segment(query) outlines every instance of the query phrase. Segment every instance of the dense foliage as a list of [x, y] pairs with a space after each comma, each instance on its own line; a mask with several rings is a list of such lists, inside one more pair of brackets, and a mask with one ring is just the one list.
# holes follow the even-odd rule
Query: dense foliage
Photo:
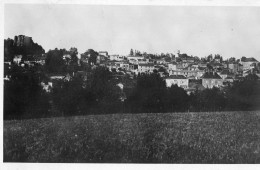
[[[156, 113], [163, 112], [212, 111], [255, 110], [259, 110], [260, 92], [259, 82], [255, 75], [249, 75], [243, 80], [239, 81], [235, 81], [233, 85], [220, 89], [216, 88], [200, 91], [187, 95], [186, 91], [176, 85], [167, 88], [164, 80], [156, 72], [149, 75], [145, 74], [137, 76], [136, 80], [132, 80], [128, 78], [122, 78], [126, 81], [136, 81], [131, 88], [121, 89], [118, 85], [118, 80], [113, 76], [114, 74], [104, 67], [98, 67], [92, 70], [85, 82], [80, 74], [75, 74], [70, 81], [56, 80], [55, 85], [50, 93], [46, 93], [39, 84], [42, 82], [48, 82], [40, 66], [37, 67], [23, 68], [15, 66], [9, 71], [12, 75], [10, 81], [5, 81], [4, 90], [4, 119], [46, 117], [59, 116], [66, 116], [92, 114], [124, 113]], [[127, 100], [120, 100], [125, 96]]]
[[14, 56], [17, 55], [24, 55], [22, 56], [31, 55], [40, 55], [45, 53], [45, 51], [42, 47], [42, 46], [37, 44], [32, 41], [30, 46], [16, 46], [13, 39], [7, 39], [5, 40], [4, 41], [4, 61], [13, 61]]
[[49, 95], [45, 93], [40, 85], [40, 82], [45, 80], [44, 75], [38, 72], [37, 69], [31, 68], [26, 70], [15, 65], [12, 69], [12, 76], [10, 81], [5, 81], [4, 86], [4, 119], [14, 119], [31, 118], [44, 117], [49, 115], [48, 113], [50, 108], [49, 101]]
[[69, 52], [65, 49], [57, 49], [57, 48], [53, 50], [49, 50], [46, 55], [45, 66], [46, 72], [49, 73], [61, 73], [59, 74], [71, 73], [75, 72], [79, 69], [78, 66], [78, 59], [77, 55], [78, 53], [76, 48], [71, 48]]
[[[32, 66], [26, 65], [22, 67], [12, 64], [5, 63], [4, 72], [4, 76], [10, 80], [5, 80], [4, 85], [4, 119], [17, 119], [43, 117], [80, 115], [91, 114], [124, 113], [130, 113], [183, 112], [194, 111], [198, 112], [207, 111], [260, 110], [260, 84], [257, 76], [251, 73], [242, 80], [236, 81], [230, 85], [220, 89], [216, 88], [201, 91], [197, 90], [189, 96], [184, 89], [174, 85], [167, 89], [166, 84], [157, 71], [149, 75], [143, 74], [136, 76], [132, 79], [126, 75], [119, 75], [114, 69], [111, 73], [106, 67], [96, 67], [98, 53], [92, 49], [87, 50], [81, 57], [86, 60], [84, 64], [79, 62], [77, 57], [78, 53], [77, 48], [73, 47], [70, 50], [60, 49], [49, 50], [46, 54], [45, 64]], [[5, 61], [12, 61], [15, 55], [39, 55], [44, 53], [44, 49], [39, 45], [32, 41], [30, 46], [17, 46], [11, 38], [4, 41], [4, 53]], [[172, 54], [165, 54], [155, 55], [144, 53], [142, 55], [152, 59], [164, 57], [170, 59]], [[62, 80], [50, 80], [51, 75], [69, 75], [69, 81]], [[42, 83], [47, 83], [52, 81], [53, 85], [52, 90], [48, 93], [43, 90]], [[221, 55], [209, 55], [205, 60], [209, 61], [216, 60], [222, 60]], [[131, 49], [130, 55], [141, 55], [140, 51]], [[188, 54], [181, 54], [180, 58], [189, 58]], [[124, 83], [124, 88], [118, 86], [119, 83]], [[166, 72], [164, 69], [160, 68], [158, 72]]]

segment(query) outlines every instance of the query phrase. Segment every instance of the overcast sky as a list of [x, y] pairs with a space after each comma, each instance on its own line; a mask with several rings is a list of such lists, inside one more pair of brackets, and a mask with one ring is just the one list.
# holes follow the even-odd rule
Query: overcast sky
[[6, 4], [4, 10], [5, 17], [4, 34], [5, 38], [12, 38], [16, 35], [25, 35], [30, 36], [47, 51], [56, 48], [64, 48], [77, 47], [80, 54], [91, 48], [97, 51], [107, 51], [111, 54], [117, 54], [128, 55], [131, 48], [136, 49], [142, 52], [155, 53], [176, 53], [177, 50], [190, 55], [202, 57], [212, 54], [221, 54], [224, 58], [233, 57], [240, 58], [241, 56], [254, 57], [260, 61], [260, 7], [203, 7], [159, 6], [111, 6], [89, 5], [46, 5], [40, 4], [36, 5], [22, 4], [16, 5], [10, 4]]

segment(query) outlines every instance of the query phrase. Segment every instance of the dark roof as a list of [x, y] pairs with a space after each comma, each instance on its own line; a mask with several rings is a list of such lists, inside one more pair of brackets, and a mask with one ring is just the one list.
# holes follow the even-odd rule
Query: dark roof
[[206, 69], [203, 67], [198, 67], [198, 69], [202, 71]]
[[221, 77], [215, 72], [205, 72], [201, 78], [204, 79], [221, 79]]
[[222, 73], [219, 74], [224, 74], [228, 75], [229, 74], [229, 70], [226, 70], [226, 69], [220, 72]]
[[148, 66], [149, 67], [154, 66], [154, 64], [146, 63], [148, 64], [139, 64], [139, 66]]
[[228, 76], [224, 79], [234, 79], [232, 77]]
[[172, 64], [177, 65], [177, 63], [175, 62], [171, 62], [168, 64]]
[[181, 75], [172, 75], [166, 78], [167, 79], [187, 79], [185, 76]]
[[249, 58], [241, 59], [242, 62], [259, 62], [254, 58], [253, 57]]
[[220, 63], [210, 62], [209, 65], [213, 66], [211, 67], [218, 66], [224, 66]]

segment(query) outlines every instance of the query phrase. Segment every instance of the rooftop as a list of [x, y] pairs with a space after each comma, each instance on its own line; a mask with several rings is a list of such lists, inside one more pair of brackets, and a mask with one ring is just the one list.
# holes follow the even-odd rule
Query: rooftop
[[154, 66], [154, 64], [148, 63], [144, 64], [139, 64], [139, 66], [143, 66], [152, 67]]
[[185, 76], [181, 75], [172, 75], [166, 78], [167, 79], [187, 79]]
[[221, 79], [221, 77], [215, 72], [205, 72], [201, 78], [204, 79]]
[[244, 62], [258, 62], [255, 58], [251, 57], [252, 58], [242, 58], [241, 61]]

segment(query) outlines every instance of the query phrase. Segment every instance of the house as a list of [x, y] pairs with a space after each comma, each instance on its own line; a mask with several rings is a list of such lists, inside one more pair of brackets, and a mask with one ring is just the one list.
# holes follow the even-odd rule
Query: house
[[134, 71], [138, 69], [138, 65], [134, 64], [129, 64], [129, 70], [132, 72], [136, 72]]
[[136, 60], [137, 61], [139, 59], [145, 59], [144, 56], [127, 56], [127, 60], [129, 61], [132, 60]]
[[98, 55], [96, 61], [96, 63], [100, 64], [109, 59], [107, 57], [102, 55]]
[[224, 69], [227, 69], [228, 67], [228, 63], [229, 65], [228, 61], [224, 61], [220, 64], [222, 64]]
[[254, 58], [253, 57], [251, 58], [242, 57], [240, 63], [241, 64], [243, 65], [243, 70], [248, 70], [256, 67], [254, 66], [259, 62]]
[[129, 63], [127, 62], [121, 62], [120, 64], [119, 62], [119, 67], [126, 70], [129, 70]]
[[168, 66], [168, 73], [169, 71], [170, 70], [177, 70], [177, 63], [175, 62], [171, 62], [173, 63], [169, 63]]
[[177, 85], [179, 87], [183, 87], [181, 88], [187, 89], [188, 87], [189, 80], [185, 77], [182, 75], [172, 75], [170, 76], [166, 78], [165, 77], [166, 85], [167, 87], [171, 87], [173, 85]]
[[242, 74], [243, 77], [245, 77], [253, 72], [252, 71], [251, 69], [248, 70], [244, 70]]
[[184, 69], [182, 70], [171, 70], [169, 71], [169, 75], [182, 75], [188, 78], [190, 78], [195, 77], [193, 78], [198, 79], [204, 74], [204, 70], [198, 70], [200, 69], [189, 71], [191, 70]]
[[124, 60], [124, 57], [119, 55], [110, 55], [109, 58], [111, 61], [115, 60], [116, 61], [120, 61]]
[[182, 62], [187, 63], [194, 63], [195, 61], [194, 57], [190, 57], [189, 56], [181, 58]]
[[208, 64], [215, 70], [219, 69], [223, 69], [225, 67], [220, 63], [214, 63], [212, 62]]
[[164, 59], [156, 59], [156, 64], [165, 64], [166, 63]]
[[207, 63], [203, 62], [202, 62], [198, 64], [198, 67], [206, 69], [204, 68], [207, 68]]
[[106, 65], [107, 67], [111, 72], [113, 69], [118, 69], [119, 66], [118, 65], [115, 61], [109, 61], [109, 63], [108, 61]]
[[183, 62], [181, 63], [183, 68], [187, 68], [189, 65], [189, 63], [187, 62]]
[[99, 54], [97, 55], [102, 56], [106, 56], [104, 57], [108, 58], [108, 52], [106, 51], [101, 51], [97, 53]]
[[232, 63], [228, 63], [228, 68], [230, 72], [235, 73], [239, 72], [240, 71], [239, 67], [239, 63], [231, 62]]
[[44, 91], [48, 93], [50, 93], [53, 86], [53, 83], [51, 82], [46, 83], [42, 82], [41, 81], [41, 85]]
[[51, 74], [50, 76], [49, 74], [49, 79], [52, 80], [62, 80], [66, 77], [65, 76], [64, 74]]
[[138, 67], [137, 72], [140, 73], [152, 73], [154, 69], [155, 69], [154, 64], [138, 64]]
[[176, 70], [183, 70], [184, 68], [182, 64], [183, 63], [178, 63], [176, 67]]
[[219, 75], [223, 80], [227, 78], [228, 77], [232, 77], [233, 79], [234, 76], [235, 75], [228, 70], [226, 69], [224, 70], [222, 70]]
[[19, 65], [22, 60], [22, 55], [15, 55], [13, 59], [13, 62], [18, 65]]
[[[65, 77], [64, 76], [63, 81], [71, 81], [72, 79], [72, 77], [68, 72]], [[74, 77], [74, 73], [73, 71], [73, 75]]]
[[202, 85], [206, 88], [221, 87], [223, 84], [223, 79], [215, 72], [205, 72], [201, 78], [202, 80]]
[[228, 82], [233, 83], [234, 82], [234, 78], [229, 76], [225, 78], [224, 81], [224, 82]]
[[46, 56], [44, 55], [25, 55], [27, 56], [23, 56], [22, 59], [23, 63], [28, 65], [29, 66], [34, 66], [36, 64], [44, 65], [45, 63]]
[[214, 62], [219, 63], [221, 62], [221, 58], [219, 55], [215, 56], [214, 61]]
[[198, 64], [189, 64], [188, 69], [188, 70], [193, 71], [194, 71], [198, 70], [198, 66], [199, 68]]

